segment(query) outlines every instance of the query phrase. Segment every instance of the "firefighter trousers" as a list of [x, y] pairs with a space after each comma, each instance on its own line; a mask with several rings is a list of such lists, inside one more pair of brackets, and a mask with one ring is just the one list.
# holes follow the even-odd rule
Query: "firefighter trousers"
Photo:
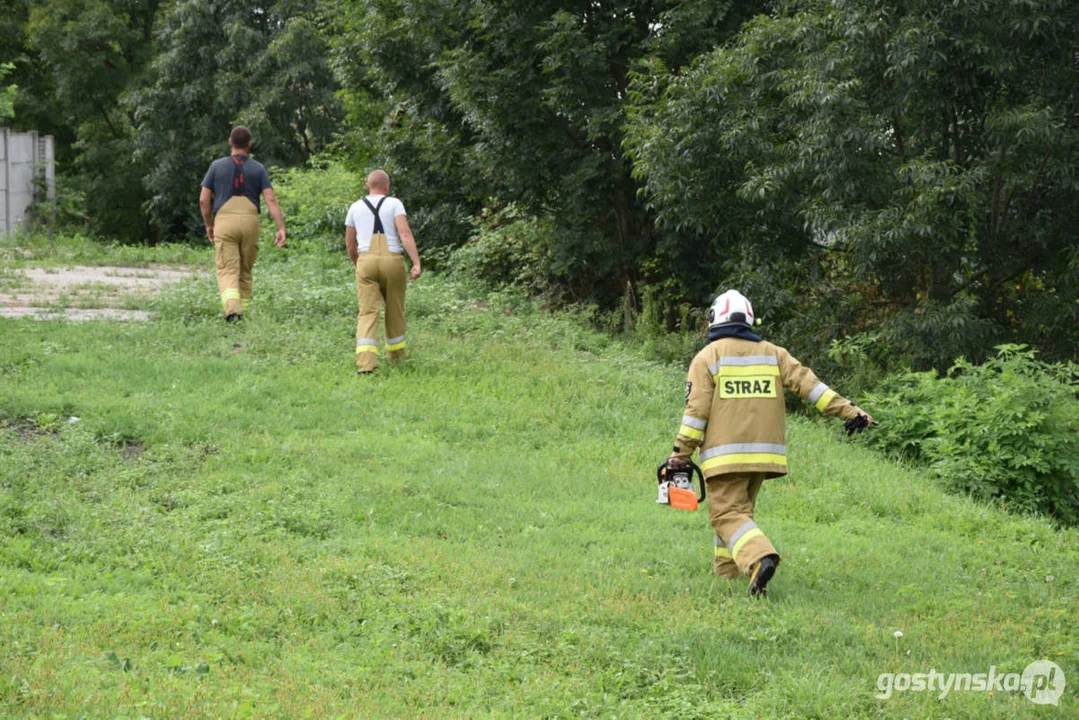
[[372, 236], [369, 250], [359, 253], [356, 265], [356, 276], [359, 305], [357, 328], [356, 363], [359, 372], [368, 372], [378, 367], [379, 341], [378, 321], [381, 308], [385, 303], [385, 329], [387, 358], [393, 362], [405, 359], [406, 336], [405, 299], [407, 284], [407, 274], [402, 254], [389, 251], [384, 234], [377, 233]]
[[225, 315], [241, 314], [248, 309], [252, 294], [252, 270], [258, 253], [259, 231], [259, 215], [255, 206], [247, 197], [237, 196], [229, 199], [216, 213], [214, 223], [215, 260], [220, 297]]
[[715, 551], [714, 570], [717, 575], [729, 578], [738, 577], [739, 573], [749, 573], [752, 565], [765, 556], [776, 552], [775, 548], [754, 521], [755, 503], [757, 495], [765, 478], [764, 473], [746, 473], [724, 474], [707, 479], [709, 517], [715, 536]]

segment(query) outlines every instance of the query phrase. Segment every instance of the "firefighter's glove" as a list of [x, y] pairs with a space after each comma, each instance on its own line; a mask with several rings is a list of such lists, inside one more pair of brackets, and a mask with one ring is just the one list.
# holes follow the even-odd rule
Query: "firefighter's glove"
[[845, 423], [844, 427], [849, 437], [856, 433], [859, 433], [871, 426], [876, 424], [866, 413], [861, 413]]
[[688, 467], [687, 461], [688, 457], [684, 455], [672, 455], [667, 462], [668, 472], [674, 472], [684, 470]]

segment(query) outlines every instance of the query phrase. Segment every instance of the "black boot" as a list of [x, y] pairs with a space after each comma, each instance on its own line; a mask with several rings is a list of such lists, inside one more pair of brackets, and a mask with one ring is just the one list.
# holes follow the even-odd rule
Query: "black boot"
[[231, 313], [225, 316], [226, 322], [230, 323], [242, 320], [242, 315], [238, 313]]
[[754, 597], [762, 597], [766, 595], [766, 586], [774, 575], [780, 560], [779, 556], [775, 554], [769, 554], [762, 558], [751, 567], [749, 589], [749, 594]]

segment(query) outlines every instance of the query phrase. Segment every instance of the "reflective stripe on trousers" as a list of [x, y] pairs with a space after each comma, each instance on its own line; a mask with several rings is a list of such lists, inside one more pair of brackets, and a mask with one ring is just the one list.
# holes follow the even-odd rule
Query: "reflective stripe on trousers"
[[386, 238], [383, 233], [374, 233], [371, 237], [369, 249], [358, 254], [356, 272], [359, 312], [357, 322], [357, 368], [365, 372], [374, 369], [378, 363], [379, 313], [385, 305], [385, 332], [389, 352], [395, 354], [396, 359], [403, 359], [406, 328], [404, 309], [407, 284], [407, 274], [402, 256], [388, 250]]
[[731, 472], [718, 477], [707, 478], [707, 500], [709, 508], [709, 520], [715, 539], [716, 546], [713, 569], [719, 576], [734, 577], [741, 573], [749, 573], [753, 563], [765, 555], [776, 551], [766, 536], [757, 528], [754, 515], [756, 499], [765, 478], [765, 472]]
[[220, 296], [223, 308], [227, 309], [229, 300], [234, 300], [241, 301], [241, 308], [242, 304], [239, 288], [230, 288], [221, 292]]
[[732, 559], [736, 559], [741, 549], [753, 538], [763, 536], [763, 531], [761, 531], [755, 522], [749, 521], [744, 524], [732, 535], [730, 540], [727, 545], [728, 550]]
[[721, 538], [718, 535], [714, 537], [715, 549], [715, 558], [732, 559], [732, 555]]

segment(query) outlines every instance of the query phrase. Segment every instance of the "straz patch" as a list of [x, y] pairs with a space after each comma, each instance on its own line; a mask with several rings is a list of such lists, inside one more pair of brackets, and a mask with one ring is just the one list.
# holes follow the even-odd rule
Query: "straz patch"
[[734, 378], [721, 378], [719, 383], [720, 397], [724, 399], [769, 398], [776, 397], [776, 378], [767, 376], [746, 376]]
[[687, 405], [692, 391], [692, 384], [691, 380], [686, 382], [685, 397], [685, 401]]

